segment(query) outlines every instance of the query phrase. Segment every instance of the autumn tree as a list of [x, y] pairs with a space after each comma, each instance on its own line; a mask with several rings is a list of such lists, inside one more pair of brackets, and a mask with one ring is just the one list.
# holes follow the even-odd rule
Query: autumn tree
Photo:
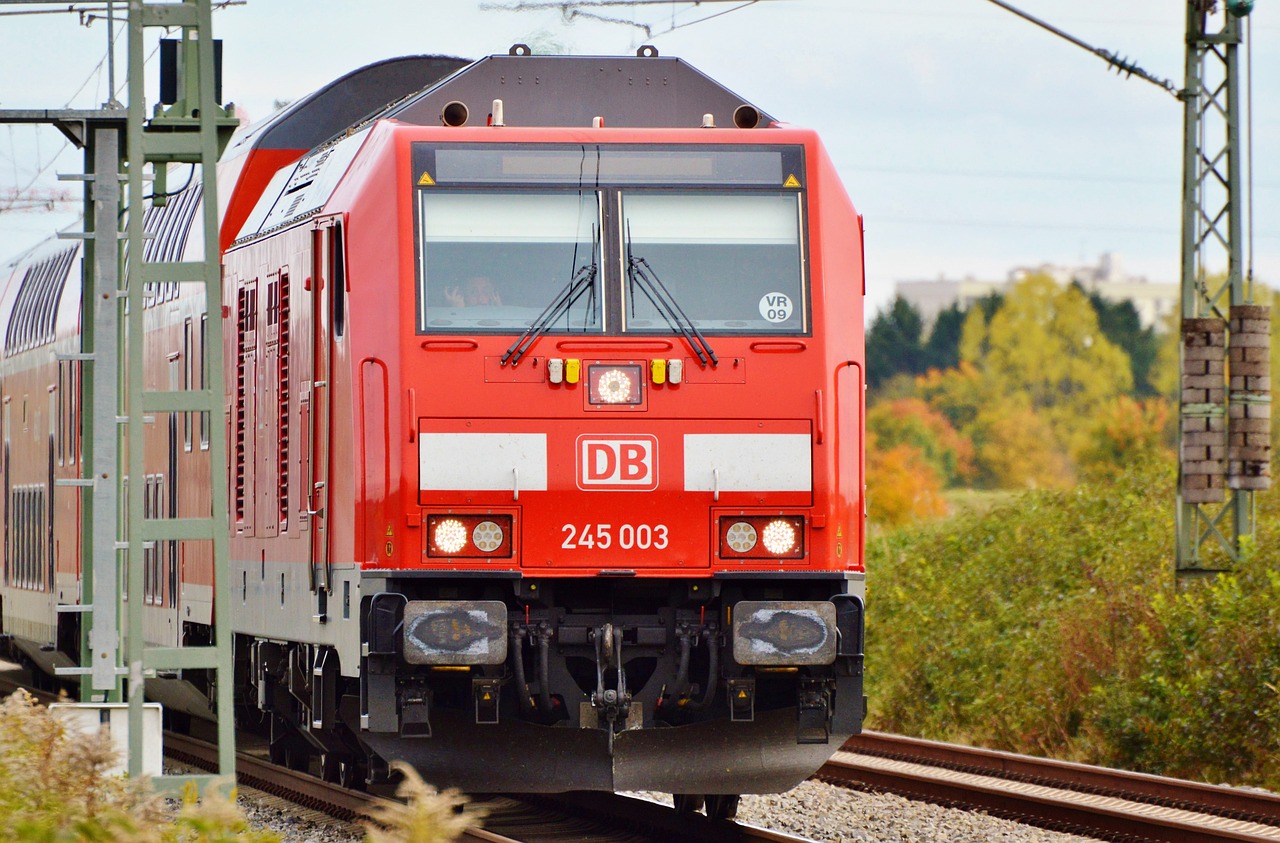
[[1128, 356], [1101, 333], [1096, 314], [1078, 287], [1060, 287], [1049, 277], [1038, 273], [1021, 280], [1009, 292], [983, 332], [976, 322], [967, 322], [962, 354], [979, 355], [972, 360], [981, 372], [995, 380], [1004, 394], [1026, 399], [1032, 412], [1044, 418], [1057, 441], [1070, 453], [1087, 444], [1088, 422], [1102, 406], [1133, 386]]
[[981, 409], [967, 431], [973, 440], [980, 484], [989, 488], [1020, 489], [1043, 489], [1066, 488], [1075, 481], [1071, 460], [1058, 443], [1046, 419], [1017, 397], [1003, 400]]
[[964, 433], [984, 407], [1000, 399], [1001, 394], [998, 385], [985, 376], [973, 363], [962, 361], [956, 368], [943, 370], [931, 370], [916, 380], [916, 389], [919, 395], [931, 407], [942, 413], [956, 430]]
[[868, 517], [873, 523], [888, 527], [898, 527], [916, 520], [946, 515], [946, 504], [941, 493], [942, 479], [916, 446], [904, 443], [885, 448], [879, 445], [874, 431], [868, 430], [867, 439], [866, 472]]
[[1172, 462], [1174, 454], [1168, 443], [1167, 433], [1172, 412], [1171, 402], [1159, 397], [1140, 401], [1124, 395], [1117, 397], [1100, 411], [1089, 433], [1088, 444], [1077, 457], [1083, 478], [1092, 481], [1114, 481], [1136, 463], [1159, 461]]
[[875, 436], [880, 449], [890, 449], [900, 445], [911, 445], [933, 469], [945, 485], [952, 486], [971, 481], [975, 474], [972, 443], [955, 429], [944, 415], [919, 398], [901, 398], [880, 402], [869, 409], [866, 421], [867, 427]]

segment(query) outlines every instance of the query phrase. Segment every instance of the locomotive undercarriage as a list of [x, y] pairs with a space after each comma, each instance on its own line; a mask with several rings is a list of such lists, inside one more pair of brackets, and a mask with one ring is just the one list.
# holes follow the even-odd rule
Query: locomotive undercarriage
[[[376, 583], [362, 609], [363, 674], [359, 707], [349, 724], [381, 761], [406, 760], [436, 783], [476, 791], [532, 791], [657, 789], [705, 793], [709, 780], [724, 794], [788, 789], [816, 769], [839, 743], [860, 729], [862, 714], [862, 601], [847, 593], [843, 577], [767, 579], [496, 579], [478, 574], [470, 577], [389, 577]], [[768, 664], [746, 664], [731, 617], [737, 606], [831, 607], [833, 645], [826, 663], [789, 664], [784, 654]]]

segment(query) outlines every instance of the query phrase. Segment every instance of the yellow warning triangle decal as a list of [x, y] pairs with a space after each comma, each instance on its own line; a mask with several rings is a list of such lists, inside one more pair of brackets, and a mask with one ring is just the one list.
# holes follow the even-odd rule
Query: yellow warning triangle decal
[[431, 176], [428, 171], [424, 171], [417, 182], [418, 186], [432, 186], [436, 184], [435, 180]]
[[786, 180], [784, 181], [783, 186], [789, 188], [798, 188], [802, 186], [795, 174], [789, 174]]
[[738, 696], [739, 699], [746, 698], [746, 695], [747, 696], [744, 690], [740, 690]]

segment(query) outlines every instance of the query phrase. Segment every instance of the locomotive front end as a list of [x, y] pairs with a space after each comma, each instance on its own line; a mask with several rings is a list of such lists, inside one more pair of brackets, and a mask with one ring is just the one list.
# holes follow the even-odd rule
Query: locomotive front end
[[651, 790], [704, 795], [783, 791], [807, 777], [862, 724], [861, 314], [858, 222], [812, 133], [786, 129], [701, 134], [696, 130], [462, 130], [417, 134], [403, 141], [402, 189], [409, 198], [414, 250], [402, 355], [407, 430], [404, 475], [412, 556], [363, 571], [361, 737], [383, 760], [407, 759], [442, 783], [481, 791]]

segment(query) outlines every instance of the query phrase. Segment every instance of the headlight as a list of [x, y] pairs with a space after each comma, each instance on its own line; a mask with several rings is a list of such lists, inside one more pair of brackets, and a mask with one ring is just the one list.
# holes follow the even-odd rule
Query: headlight
[[805, 555], [805, 523], [802, 515], [738, 515], [734, 516], [724, 516], [719, 519], [720, 557], [726, 559], [802, 559]]
[[622, 365], [613, 365], [593, 364], [588, 367], [589, 403], [593, 405], [638, 405], [642, 403], [641, 385], [643, 381], [641, 366], [632, 364]]
[[446, 554], [457, 554], [466, 546], [467, 538], [467, 531], [464, 525], [456, 519], [449, 518], [438, 522], [432, 532], [432, 539], [434, 547]]
[[762, 539], [766, 549], [772, 554], [781, 556], [790, 552], [795, 548], [797, 540], [797, 531], [790, 521], [782, 519], [776, 519], [765, 525]]
[[507, 558], [512, 557], [512, 516], [505, 514], [490, 514], [440, 513], [426, 515], [425, 520], [427, 535], [426, 556], [431, 557], [448, 557], [471, 558], [498, 557]]

